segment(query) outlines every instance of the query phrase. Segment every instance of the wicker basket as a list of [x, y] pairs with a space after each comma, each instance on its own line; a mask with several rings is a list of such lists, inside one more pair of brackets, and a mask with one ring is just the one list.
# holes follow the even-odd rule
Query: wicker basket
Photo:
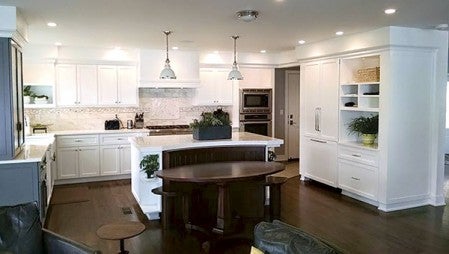
[[375, 68], [358, 69], [354, 77], [356, 82], [379, 82], [380, 80], [380, 67], [373, 67]]

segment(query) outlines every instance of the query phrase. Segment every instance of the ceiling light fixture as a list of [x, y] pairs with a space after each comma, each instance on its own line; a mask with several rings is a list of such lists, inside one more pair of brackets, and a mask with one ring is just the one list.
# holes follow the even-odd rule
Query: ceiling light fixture
[[301, 44], [305, 44], [306, 41], [302, 40], [299, 40], [298, 43]]
[[166, 36], [166, 57], [165, 66], [163, 70], [161, 71], [160, 75], [160, 79], [176, 79], [176, 76], [174, 72], [171, 68], [170, 66], [170, 62], [168, 53], [169, 49], [168, 42], [168, 36], [173, 32], [169, 31], [163, 31], [163, 32]]
[[178, 50], [180, 48], [176, 46], [173, 46], [172, 49], [174, 50]]
[[60, 42], [55, 42], [54, 45], [57, 46], [62, 46], [62, 43]]
[[389, 9], [385, 9], [384, 12], [386, 14], [392, 14], [396, 13], [396, 9], [391, 8]]
[[260, 50], [260, 53], [266, 53], [266, 50]]
[[228, 80], [243, 80], [243, 76], [242, 75], [238, 69], [238, 67], [236, 59], [236, 40], [240, 37], [235, 35], [235, 36], [230, 37], [234, 40], [234, 60], [231, 72], [228, 75]]
[[258, 11], [252, 10], [241, 10], [243, 11], [238, 11], [236, 14], [238, 18], [238, 19], [242, 20], [246, 22], [250, 22], [254, 20], [258, 17], [259, 13]]
[[345, 33], [342, 31], [337, 31], [335, 34], [339, 36], [343, 35]]
[[48, 21], [47, 26], [52, 27], [56, 27], [57, 25], [57, 24], [53, 22], [49, 22]]

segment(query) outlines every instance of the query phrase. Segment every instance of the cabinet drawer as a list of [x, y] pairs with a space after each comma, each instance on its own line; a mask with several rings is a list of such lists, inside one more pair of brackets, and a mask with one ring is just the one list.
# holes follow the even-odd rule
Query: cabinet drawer
[[343, 159], [339, 159], [339, 188], [346, 190], [373, 200], [377, 200], [378, 182], [378, 169], [375, 167], [349, 161]]
[[100, 144], [103, 145], [112, 145], [129, 144], [128, 138], [131, 137], [136, 136], [137, 135], [133, 133], [131, 134], [101, 134], [100, 137]]
[[57, 139], [57, 146], [60, 147], [65, 147], [84, 146], [92, 146], [97, 145], [99, 144], [98, 139], [98, 135], [78, 135], [74, 136], [58, 136]]
[[349, 147], [341, 145], [339, 145], [339, 149], [338, 156], [339, 158], [348, 160], [376, 167], [378, 166], [378, 152], [376, 151], [372, 151], [360, 148]]

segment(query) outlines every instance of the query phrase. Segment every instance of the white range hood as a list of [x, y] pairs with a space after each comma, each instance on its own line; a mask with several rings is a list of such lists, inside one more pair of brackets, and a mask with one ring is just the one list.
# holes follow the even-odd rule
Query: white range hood
[[139, 88], [195, 88], [200, 86], [199, 73], [199, 52], [195, 51], [170, 51], [170, 64], [175, 73], [176, 73], [177, 79], [159, 79], [160, 72], [164, 67], [166, 55], [164, 50], [140, 50], [139, 61]]

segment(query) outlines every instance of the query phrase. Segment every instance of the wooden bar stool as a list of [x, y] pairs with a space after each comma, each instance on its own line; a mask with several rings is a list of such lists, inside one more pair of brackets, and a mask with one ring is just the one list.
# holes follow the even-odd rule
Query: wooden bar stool
[[99, 238], [109, 240], [120, 240], [120, 250], [119, 254], [128, 254], [129, 252], [125, 250], [124, 245], [124, 240], [133, 237], [142, 233], [145, 229], [145, 225], [140, 222], [132, 221], [126, 221], [124, 222], [119, 222], [106, 224], [100, 227], [96, 232]]

